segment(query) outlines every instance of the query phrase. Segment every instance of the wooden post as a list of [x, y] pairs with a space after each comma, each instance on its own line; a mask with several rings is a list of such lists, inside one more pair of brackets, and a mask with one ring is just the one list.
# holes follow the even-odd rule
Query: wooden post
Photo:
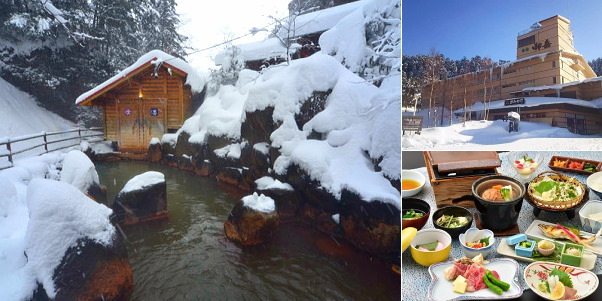
[[48, 153], [48, 146], [47, 135], [45, 131], [44, 133], [44, 137], [43, 135], [44, 142], [45, 152]]
[[8, 152], [9, 152], [8, 157], [9, 162], [11, 163], [11, 167], [14, 166], [12, 154], [11, 145], [10, 139], [9, 139], [6, 144]]
[[78, 128], [79, 143], [80, 142], [81, 144], [82, 141], [81, 128]]

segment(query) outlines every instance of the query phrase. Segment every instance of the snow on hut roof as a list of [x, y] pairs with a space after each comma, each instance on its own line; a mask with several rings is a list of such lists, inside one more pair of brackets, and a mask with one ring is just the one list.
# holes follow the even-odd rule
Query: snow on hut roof
[[[317, 11], [297, 16], [294, 20], [295, 25], [291, 32], [296, 37], [328, 30], [338, 23], [343, 18], [355, 10], [365, 5], [367, 1], [359, 1], [353, 2]], [[286, 26], [285, 26], [278, 31], [277, 35], [283, 38], [288, 37], [288, 32]]]
[[[262, 60], [267, 58], [284, 57], [286, 56], [286, 47], [282, 44], [278, 38], [270, 38], [263, 41], [239, 45], [237, 46], [241, 51], [241, 55], [245, 61], [249, 61]], [[216, 61], [218, 60], [216, 56]]]
[[90, 101], [107, 91], [115, 87], [125, 79], [135, 75], [150, 64], [156, 65], [161, 63], [188, 76], [185, 84], [190, 85], [193, 92], [201, 92], [205, 83], [204, 80], [188, 63], [181, 59], [168, 54], [159, 50], [152, 50], [139, 58], [134, 64], [124, 69], [111, 78], [92, 89], [84, 93], [77, 98], [75, 102], [77, 104]]

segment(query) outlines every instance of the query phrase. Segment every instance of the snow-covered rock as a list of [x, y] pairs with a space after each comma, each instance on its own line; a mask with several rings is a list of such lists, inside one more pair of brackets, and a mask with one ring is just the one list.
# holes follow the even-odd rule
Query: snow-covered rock
[[155, 171], [149, 171], [134, 177], [127, 182], [124, 187], [117, 196], [113, 208], [119, 222], [127, 225], [132, 224], [165, 218], [168, 216], [167, 205], [166, 182], [163, 174]]
[[33, 179], [28, 186], [27, 197], [27, 205], [29, 212], [29, 221], [25, 238], [25, 250], [28, 259], [27, 264], [35, 278], [41, 283], [50, 298], [55, 298], [57, 291], [53, 276], [54, 271], [60, 263], [68, 249], [76, 246], [78, 240], [86, 238], [105, 246], [109, 246], [115, 237], [116, 231], [109, 219], [112, 210], [91, 200], [75, 187], [66, 183], [43, 179]]
[[269, 197], [267, 197], [263, 194], [259, 195], [256, 193], [242, 198], [243, 204], [248, 207], [259, 212], [270, 213], [275, 211], [275, 205], [274, 200]]
[[151, 186], [165, 182], [165, 177], [162, 173], [154, 171], [149, 171], [142, 174], [136, 176], [129, 180], [121, 191], [120, 193], [127, 193], [135, 191], [144, 189]]
[[84, 193], [88, 193], [88, 189], [93, 185], [99, 185], [99, 178], [93, 163], [84, 153], [78, 150], [72, 150], [66, 154], [63, 160], [63, 167], [60, 176], [61, 181], [71, 184]]
[[266, 176], [256, 180], [255, 183], [258, 190], [267, 190], [274, 189], [281, 190], [290, 191], [294, 190], [292, 186], [291, 185], [287, 183], [283, 183], [278, 180], [271, 177]]
[[268, 197], [255, 193], [252, 195], [246, 196], [236, 204], [224, 225], [224, 231], [229, 239], [243, 245], [257, 245], [271, 240], [279, 225], [280, 221], [278, 214], [275, 210], [274, 200]]

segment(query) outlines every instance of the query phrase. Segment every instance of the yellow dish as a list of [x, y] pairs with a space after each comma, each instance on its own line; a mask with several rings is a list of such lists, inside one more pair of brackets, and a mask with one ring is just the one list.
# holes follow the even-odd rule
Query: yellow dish
[[[435, 263], [445, 261], [449, 256], [452, 240], [451, 236], [445, 231], [438, 229], [434, 229], [423, 229], [417, 232], [416, 235], [410, 244], [411, 246], [410, 251], [413, 258], [416, 262], [424, 266], [429, 266]], [[414, 246], [432, 242], [433, 242], [438, 241], [443, 244], [443, 248], [436, 251], [424, 251], [418, 249]]]
[[414, 238], [417, 232], [417, 229], [413, 227], [407, 227], [402, 230], [402, 253], [405, 251], [410, 244], [411, 242]]

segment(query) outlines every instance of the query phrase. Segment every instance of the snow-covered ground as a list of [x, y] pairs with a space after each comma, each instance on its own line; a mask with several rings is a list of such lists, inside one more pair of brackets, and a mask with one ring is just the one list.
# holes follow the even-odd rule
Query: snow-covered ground
[[47, 132], [60, 131], [75, 128], [74, 124], [53, 113], [50, 112], [45, 109], [38, 106], [33, 97], [26, 93], [19, 90], [11, 84], [0, 78], [0, 139], [4, 137], [13, 137], [38, 133], [45, 131]]
[[[111, 210], [90, 200], [81, 190], [85, 190], [93, 182], [98, 182], [98, 177], [91, 161], [80, 150], [66, 153], [69, 149], [40, 156], [25, 154], [16, 157], [14, 167], [0, 171], [0, 300], [25, 300], [30, 298], [38, 282], [43, 284], [47, 293], [52, 296], [56, 293], [52, 278], [52, 274], [67, 249], [75, 244], [78, 238], [87, 236], [100, 242], [108, 243], [108, 237], [116, 230], [110, 225], [108, 217]], [[19, 137], [45, 132], [54, 132], [75, 128], [74, 124], [38, 106], [33, 98], [0, 78], [0, 140], [5, 141]], [[41, 138], [19, 143], [18, 150], [41, 143]], [[0, 160], [0, 166], [6, 166], [6, 156]], [[0, 153], [6, 152], [5, 146], [0, 146]], [[34, 150], [35, 154], [43, 152], [43, 148]], [[62, 172], [57, 169], [62, 166]]]
[[[92, 163], [89, 158], [79, 151], [74, 150], [69, 153], [54, 153], [22, 159], [15, 163], [15, 167], [0, 171], [0, 300], [26, 300], [30, 298], [38, 282], [42, 284], [47, 294], [52, 298], [57, 292], [52, 276], [68, 248], [74, 246], [79, 238], [87, 237], [102, 244], [108, 244], [116, 230], [108, 220], [112, 210], [93, 201], [78, 189], [98, 179], [95, 169], [89, 168]], [[72, 186], [72, 181], [80, 187]]]
[[[9, 139], [13, 140], [18, 137], [30, 136], [46, 132], [57, 132], [76, 128], [75, 124], [39, 106], [31, 95], [21, 91], [0, 77], [0, 142], [5, 142]], [[13, 153], [21, 150], [25, 150], [35, 145], [40, 145], [44, 142], [42, 137], [15, 143], [11, 145]], [[34, 154], [35, 155], [45, 152], [43, 147], [39, 147], [15, 156], [15, 160]], [[53, 136], [47, 141], [56, 141], [65, 138], [74, 137], [77, 133], [72, 134], [62, 134]], [[6, 167], [11, 165], [7, 157], [0, 157], [0, 167]], [[52, 144], [51, 149], [55, 149], [59, 147], [73, 143], [73, 141]], [[6, 145], [0, 145], [0, 154], [7, 154], [8, 152]]]
[[521, 121], [519, 131], [508, 133], [508, 122], [499, 121], [468, 121], [465, 126], [461, 124], [454, 124], [450, 126], [423, 129], [420, 135], [406, 133], [402, 138], [402, 150], [494, 150], [498, 151], [505, 150], [600, 150], [602, 146], [602, 135], [582, 135], [574, 134], [563, 128], [553, 127], [546, 124]]

